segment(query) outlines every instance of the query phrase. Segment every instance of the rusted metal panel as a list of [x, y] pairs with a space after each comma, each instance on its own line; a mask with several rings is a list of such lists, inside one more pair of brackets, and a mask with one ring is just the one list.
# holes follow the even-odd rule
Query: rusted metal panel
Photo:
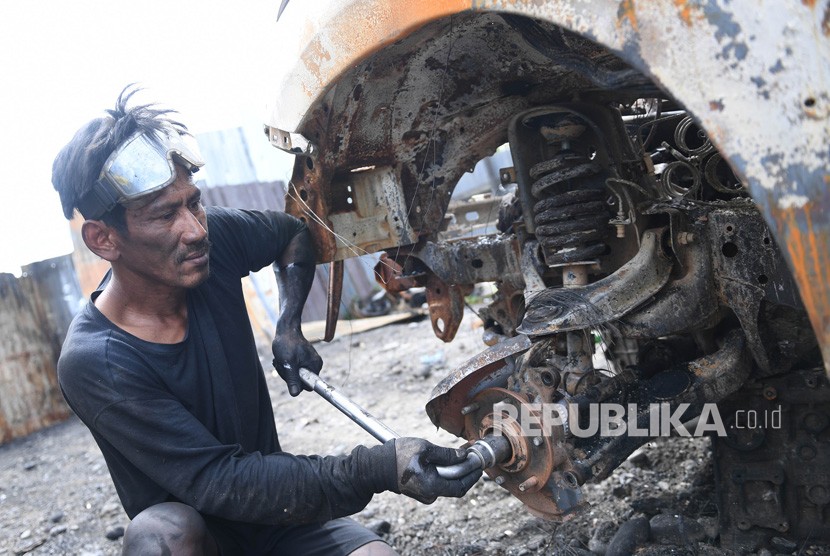
[[432, 391], [426, 410], [432, 422], [457, 436], [463, 436], [465, 419], [461, 408], [479, 392], [491, 387], [504, 387], [510, 374], [515, 370], [511, 358], [529, 350], [533, 342], [526, 335], [518, 335], [503, 341], [483, 351], [467, 361], [442, 380]]
[[470, 238], [465, 238], [442, 242], [423, 242], [406, 255], [422, 260], [442, 281], [469, 284], [485, 282], [501, 281], [520, 288], [525, 285], [521, 272], [519, 248], [514, 238], [489, 235]]
[[410, 226], [403, 191], [400, 183], [392, 169], [386, 167], [369, 169], [358, 172], [353, 172], [347, 184], [339, 187], [335, 181], [332, 189], [343, 193], [332, 199], [338, 203], [329, 207], [329, 218], [335, 229], [351, 229], [351, 235], [337, 239], [337, 250], [334, 260], [341, 260], [365, 253], [373, 253], [381, 249], [414, 242], [417, 238]]
[[[0, 274], [0, 444], [64, 420], [71, 414], [64, 402], [57, 382], [56, 365], [60, 345], [66, 332], [68, 308], [62, 285], [61, 275], [65, 265], [53, 266], [48, 263], [28, 266], [30, 275], [17, 279], [11, 274]], [[68, 291], [73, 299], [80, 296], [75, 282], [74, 292]], [[72, 291], [74, 275], [66, 286]], [[52, 281], [46, 274], [59, 274]], [[53, 287], [56, 283], [62, 287]]]
[[810, 317], [812, 326], [818, 337], [826, 369], [830, 372], [830, 219], [830, 199], [827, 188], [800, 206], [783, 206], [780, 199], [776, 204], [772, 199], [766, 208], [765, 215], [771, 215], [775, 230], [792, 269], [804, 304]]

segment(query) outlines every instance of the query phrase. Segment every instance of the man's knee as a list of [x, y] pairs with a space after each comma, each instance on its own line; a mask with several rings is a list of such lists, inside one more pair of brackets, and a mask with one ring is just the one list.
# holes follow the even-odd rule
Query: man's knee
[[398, 556], [398, 553], [387, 544], [381, 541], [374, 541], [362, 546], [355, 551], [351, 552], [349, 556]]
[[132, 520], [125, 534], [122, 555], [214, 555], [218, 553], [216, 546], [201, 515], [191, 507], [180, 503], [170, 502], [151, 506], [140, 513]]

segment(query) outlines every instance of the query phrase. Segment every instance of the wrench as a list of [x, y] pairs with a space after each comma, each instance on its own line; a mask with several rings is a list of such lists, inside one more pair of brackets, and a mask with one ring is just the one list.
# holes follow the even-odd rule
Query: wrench
[[[300, 367], [299, 372], [301, 380], [318, 394], [360, 426], [381, 443], [401, 436], [370, 414], [363, 408], [338, 391], [323, 379], [307, 369]], [[509, 441], [504, 436], [489, 436], [478, 440], [468, 447], [465, 462], [449, 466], [437, 466], [436, 469], [440, 477], [447, 479], [454, 479], [462, 477], [475, 470], [483, 470], [510, 458], [511, 452]]]

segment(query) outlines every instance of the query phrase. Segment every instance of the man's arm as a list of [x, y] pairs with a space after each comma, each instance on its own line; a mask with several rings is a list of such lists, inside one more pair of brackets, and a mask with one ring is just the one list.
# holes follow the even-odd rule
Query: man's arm
[[258, 452], [244, 453], [239, 445], [222, 445], [177, 400], [163, 399], [126, 401], [109, 405], [92, 422], [92, 427], [133, 465], [176, 499], [204, 513], [236, 521], [273, 524], [281, 526], [325, 521], [354, 514], [364, 508], [376, 493], [387, 491], [404, 494], [423, 503], [432, 503], [438, 496], [461, 497], [481, 478], [480, 470], [458, 479], [443, 479], [437, 474], [436, 465], [453, 465], [465, 461], [465, 451], [436, 446], [419, 438], [399, 438], [374, 447], [357, 446], [348, 456], [297, 456], [282, 452], [264, 455]]
[[177, 401], [169, 399], [126, 401], [107, 406], [92, 422], [94, 429], [134, 466], [176, 499], [204, 513], [236, 521], [285, 525], [325, 521], [355, 513], [363, 509], [375, 493], [396, 488], [395, 448], [391, 443], [370, 448], [358, 446], [347, 456], [297, 456], [282, 452], [269, 454], [245, 453], [239, 445], [222, 444]]
[[316, 258], [313, 242], [307, 228], [303, 228], [292, 239], [274, 266], [279, 293], [280, 308], [275, 337], [272, 343], [274, 358], [273, 363], [276, 370], [286, 383], [291, 396], [297, 396], [302, 389], [311, 390], [300, 381], [299, 368], [304, 367], [318, 374], [322, 366], [322, 360], [313, 347], [304, 337], [301, 330], [301, 318], [303, 308], [314, 279]]

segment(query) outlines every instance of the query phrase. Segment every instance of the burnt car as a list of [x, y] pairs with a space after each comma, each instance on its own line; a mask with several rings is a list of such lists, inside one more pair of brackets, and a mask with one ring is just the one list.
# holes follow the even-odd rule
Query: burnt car
[[[540, 517], [562, 521], [586, 505], [580, 485], [605, 478], [642, 443], [667, 431], [653, 425], [655, 413], [690, 430], [704, 421], [713, 437], [722, 545], [750, 549], [776, 536], [830, 540], [830, 264], [828, 41], [830, 10], [825, 3], [669, 2], [441, 1], [335, 0], [314, 3], [282, 2], [280, 46], [297, 61], [283, 76], [265, 132], [273, 145], [296, 156], [286, 209], [310, 224], [322, 263], [330, 263], [328, 335], [337, 319], [345, 258], [382, 252], [376, 273], [388, 292], [424, 287], [434, 333], [451, 342], [464, 313], [465, 297], [477, 283], [494, 283], [495, 293], [480, 313], [485, 323], [483, 350], [436, 385], [426, 409], [434, 424], [469, 441], [506, 436], [510, 447], [486, 473]], [[478, 214], [493, 213], [492, 223], [475, 236], [451, 234], [451, 217], [464, 211], [452, 193], [463, 175], [494, 152], [508, 149], [512, 158], [492, 195], [475, 199]], [[614, 430], [591, 430], [592, 408], [606, 404], [627, 409]], [[550, 408], [563, 407], [573, 419], [553, 420]], [[526, 434], [530, 420], [540, 426], [542, 434]], [[739, 419], [755, 415], [755, 427]]]

